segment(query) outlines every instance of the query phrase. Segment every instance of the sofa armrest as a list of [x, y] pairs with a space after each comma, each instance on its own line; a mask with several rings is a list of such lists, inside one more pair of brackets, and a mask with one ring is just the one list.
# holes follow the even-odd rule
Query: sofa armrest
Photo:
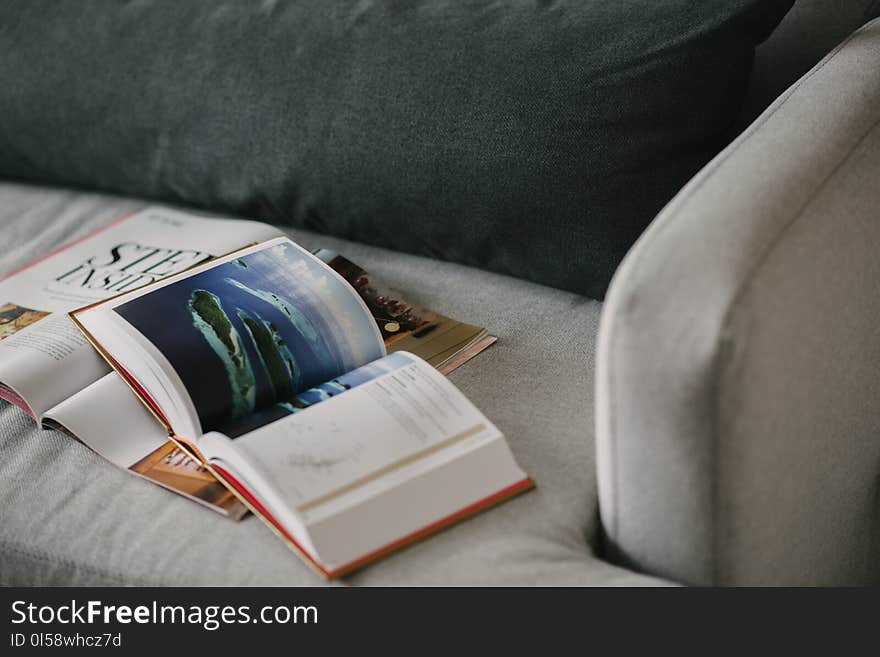
[[637, 569], [697, 585], [864, 584], [880, 582], [880, 19], [864, 26], [791, 88], [676, 196], [632, 249], [615, 275], [602, 316], [597, 367], [597, 453], [600, 508], [608, 556]]

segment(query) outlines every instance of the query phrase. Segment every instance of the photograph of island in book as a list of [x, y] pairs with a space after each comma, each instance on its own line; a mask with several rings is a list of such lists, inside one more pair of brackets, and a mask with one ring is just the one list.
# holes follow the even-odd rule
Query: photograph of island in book
[[[121, 468], [236, 520], [248, 510], [203, 464], [169, 440], [168, 434], [66, 316], [70, 310], [147, 285], [210, 259], [282, 235], [280, 229], [258, 222], [208, 217], [160, 207], [151, 207], [117, 218], [0, 278], [0, 398], [20, 407], [44, 427], [66, 433]], [[396, 349], [402, 335], [418, 336], [403, 345], [448, 373], [495, 341], [482, 327], [462, 323], [405, 301], [404, 296], [335, 252], [319, 250], [319, 254], [344, 276], [357, 272], [357, 278], [346, 279], [372, 309], [371, 314], [390, 352]], [[382, 330], [396, 319], [400, 317], [398, 332]], [[451, 342], [457, 342], [451, 352], [446, 349]]]
[[70, 312], [72, 319], [171, 436], [209, 468], [316, 570], [327, 578], [344, 574], [430, 532], [533, 487], [532, 481], [517, 465], [501, 432], [435, 367], [411, 351], [388, 352], [387, 339], [403, 332], [400, 343], [427, 324], [443, 328], [439, 317], [421, 317], [419, 309], [387, 308], [377, 323], [376, 293], [362, 295], [352, 283], [321, 259], [282, 236], [169, 276], [148, 286]]

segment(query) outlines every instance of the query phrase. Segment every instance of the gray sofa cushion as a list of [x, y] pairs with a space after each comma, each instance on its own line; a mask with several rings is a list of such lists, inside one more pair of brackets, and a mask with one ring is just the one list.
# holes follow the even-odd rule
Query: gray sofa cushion
[[567, 0], [553, 3], [472, 1], [353, 2], [349, 0], [281, 0], [259, 3], [226, 0], [48, 3], [41, 0], [9, 0], [0, 5], [0, 176], [92, 188], [193, 204], [248, 215], [381, 246], [464, 263], [601, 298], [619, 260], [664, 203], [722, 146], [744, 96], [754, 49], [792, 4], [792, 0], [630, 0], [610, 2]]
[[[290, 234], [308, 247], [326, 246], [343, 252], [431, 307], [489, 326], [501, 339], [495, 346], [453, 374], [454, 381], [505, 432], [518, 461], [537, 481], [538, 489], [394, 555], [346, 581], [353, 584], [649, 584], [661, 583], [599, 561], [591, 550], [597, 529], [596, 490], [592, 435], [593, 347], [601, 305], [587, 298], [484, 272], [294, 231]], [[0, 499], [4, 508], [0, 528], [0, 584], [62, 584], [251, 585], [320, 584], [320, 580], [255, 517], [237, 524], [111, 466], [76, 441], [57, 433], [38, 430], [22, 411], [0, 401]], [[0, 272], [144, 203], [12, 184], [0, 184]]]
[[795, 85], [680, 192], [635, 245], [616, 275], [604, 311], [599, 342], [597, 378], [597, 438], [601, 511], [611, 553], [624, 563], [689, 583], [747, 585], [880, 584], [880, 329], [880, 23], [880, 19], [863, 28]]

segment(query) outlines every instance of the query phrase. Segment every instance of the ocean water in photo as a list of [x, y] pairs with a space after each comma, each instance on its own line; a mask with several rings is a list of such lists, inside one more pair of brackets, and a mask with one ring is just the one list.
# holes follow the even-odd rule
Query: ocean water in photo
[[365, 310], [352, 288], [324, 265], [287, 241], [243, 256], [181, 280], [117, 307], [115, 311], [133, 326], [162, 352], [183, 382], [197, 410], [203, 431], [223, 430], [259, 410], [293, 398], [297, 394], [383, 356], [384, 347], [371, 316]]

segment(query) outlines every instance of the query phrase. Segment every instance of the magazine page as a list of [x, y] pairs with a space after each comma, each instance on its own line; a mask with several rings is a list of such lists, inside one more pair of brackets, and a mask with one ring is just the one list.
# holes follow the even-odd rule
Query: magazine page
[[201, 266], [145, 289], [75, 313], [78, 322], [130, 378], [136, 380], [176, 434], [191, 441], [208, 431], [226, 431], [266, 408], [291, 399], [304, 390], [385, 355], [382, 338], [364, 302], [344, 280], [327, 265], [286, 238], [279, 238]]
[[239, 519], [247, 509], [198, 461], [187, 454], [170, 440], [163, 428], [131, 392], [126, 383], [115, 372], [111, 372], [46, 412], [43, 422], [46, 427], [62, 431], [79, 440], [111, 463], [234, 519]]
[[495, 342], [497, 338], [488, 334], [485, 328], [457, 321], [409, 301], [399, 292], [374, 275], [332, 250], [320, 249], [313, 253], [342, 276], [359, 294], [370, 310], [382, 334], [388, 352], [407, 351], [420, 357], [446, 374], [469, 360]]
[[38, 419], [47, 410], [108, 373], [109, 369], [66, 316], [67, 311], [122, 293], [241, 247], [277, 236], [280, 232], [273, 227], [255, 222], [206, 218], [162, 208], [150, 208], [124, 217], [5, 276], [0, 285], [0, 396], [17, 403]]

